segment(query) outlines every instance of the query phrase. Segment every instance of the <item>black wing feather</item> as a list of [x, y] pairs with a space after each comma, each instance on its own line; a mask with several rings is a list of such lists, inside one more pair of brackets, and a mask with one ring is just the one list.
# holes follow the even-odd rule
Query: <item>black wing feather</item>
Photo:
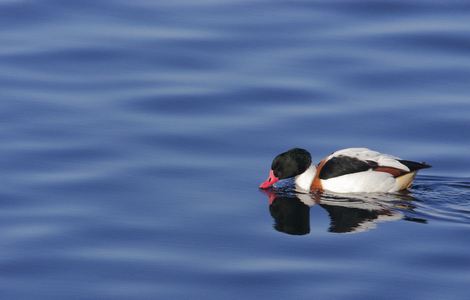
[[370, 161], [363, 161], [357, 158], [346, 156], [341, 155], [332, 158], [326, 162], [320, 171], [319, 178], [324, 180], [348, 174], [366, 171], [372, 168], [377, 166], [377, 163]]

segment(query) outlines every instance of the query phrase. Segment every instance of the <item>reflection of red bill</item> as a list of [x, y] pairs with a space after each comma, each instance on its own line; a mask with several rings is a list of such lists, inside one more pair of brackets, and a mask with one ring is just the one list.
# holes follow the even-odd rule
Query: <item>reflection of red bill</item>
[[275, 182], [279, 181], [279, 177], [278, 179], [274, 174], [273, 170], [270, 170], [269, 176], [267, 180], [260, 184], [259, 188], [264, 189], [266, 189], [272, 186]]
[[268, 196], [269, 204], [270, 205], [275, 201], [277, 197], [275, 193], [270, 189], [264, 189], [262, 192]]

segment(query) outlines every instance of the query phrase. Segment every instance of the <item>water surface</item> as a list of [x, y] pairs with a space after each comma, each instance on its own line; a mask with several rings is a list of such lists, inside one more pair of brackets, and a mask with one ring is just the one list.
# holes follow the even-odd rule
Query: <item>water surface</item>
[[[234, 299], [246, 298], [361, 299], [468, 299], [470, 231], [470, 84], [470, 5], [460, 1], [355, 1], [117, 1], [34, 1], [4, 0], [0, 2], [0, 224], [0, 288], [3, 299]], [[274, 200], [256, 188], [266, 176], [273, 156], [295, 146], [309, 149], [316, 162], [336, 149], [361, 146], [434, 165], [420, 173], [413, 188], [406, 194], [360, 197], [323, 195], [308, 206], [294, 193], [282, 193]]]

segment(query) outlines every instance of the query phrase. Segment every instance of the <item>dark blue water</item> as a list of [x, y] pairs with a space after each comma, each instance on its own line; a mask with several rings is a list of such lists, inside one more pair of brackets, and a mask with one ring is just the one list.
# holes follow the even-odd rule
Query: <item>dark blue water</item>
[[[464, 1], [174, 1], [41, 1], [1, 0], [0, 13], [0, 299], [440, 299], [469, 299], [470, 274], [470, 5]], [[413, 160], [428, 161], [434, 168], [421, 172], [409, 193], [390, 195], [362, 195], [352, 196], [314, 195], [307, 197], [288, 192], [266, 195], [256, 188], [266, 176], [273, 156], [296, 145], [310, 150], [316, 162], [334, 150], [346, 147], [367, 147]]]

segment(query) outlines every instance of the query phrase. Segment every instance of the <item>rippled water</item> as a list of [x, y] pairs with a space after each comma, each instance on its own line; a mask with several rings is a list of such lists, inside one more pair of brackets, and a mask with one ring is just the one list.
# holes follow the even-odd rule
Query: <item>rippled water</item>
[[[38, 1], [0, 0], [0, 177], [0, 288], [2, 299], [232, 299], [264, 297], [306, 299], [467, 299], [470, 279], [470, 84], [470, 5], [463, 1], [191, 1]], [[422, 171], [410, 192], [390, 195], [302, 195], [284, 191], [266, 195], [257, 189], [275, 155], [296, 145], [311, 150], [316, 162], [335, 149], [362, 145], [408, 159], [430, 162], [434, 168]]]

